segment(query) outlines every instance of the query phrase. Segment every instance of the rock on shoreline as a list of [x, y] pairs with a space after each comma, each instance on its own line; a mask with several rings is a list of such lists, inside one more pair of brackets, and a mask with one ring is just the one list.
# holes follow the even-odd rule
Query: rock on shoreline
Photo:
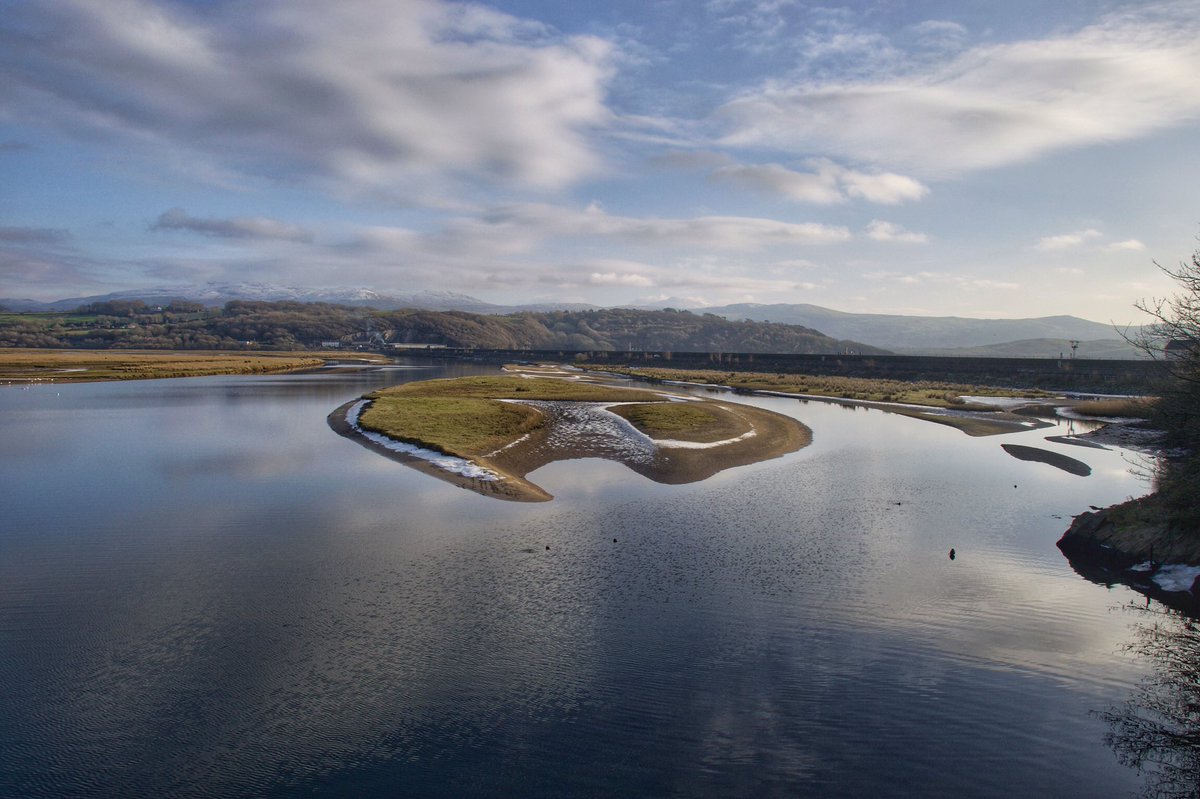
[[[1138, 588], [1149, 587], [1170, 591], [1188, 590], [1188, 584], [1180, 585], [1179, 576], [1187, 567], [1200, 567], [1200, 537], [1173, 529], [1155, 494], [1102, 509], [1079, 514], [1056, 544], [1074, 565], [1078, 563], [1111, 573], [1115, 579]], [[1191, 580], [1190, 592], [1200, 598], [1200, 573]]]

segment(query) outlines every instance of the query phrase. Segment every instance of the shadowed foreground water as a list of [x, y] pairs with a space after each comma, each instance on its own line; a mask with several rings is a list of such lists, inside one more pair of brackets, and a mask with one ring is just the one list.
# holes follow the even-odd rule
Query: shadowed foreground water
[[[1147, 669], [1127, 652], [1130, 619], [1111, 610], [1134, 596], [1078, 578], [1053, 546], [1071, 514], [1145, 492], [1122, 452], [1046, 443], [1054, 429], [983, 439], [905, 417], [778, 398], [745, 401], [801, 418], [815, 433], [812, 447], [684, 487], [657, 485], [615, 463], [593, 460], [558, 462], [531, 475], [557, 497], [544, 505], [501, 504], [419, 474], [336, 435], [324, 422], [329, 410], [374, 386], [448, 373], [398, 369], [378, 372], [0, 388], [0, 490], [5, 518], [0, 544], [0, 795], [37, 797], [138, 795], [691, 796], [1122, 796], [1138, 789], [1141, 779], [1106, 747], [1104, 710], [1126, 700]], [[1032, 445], [1069, 454], [1092, 467], [1086, 478], [1008, 456], [1001, 443]]]

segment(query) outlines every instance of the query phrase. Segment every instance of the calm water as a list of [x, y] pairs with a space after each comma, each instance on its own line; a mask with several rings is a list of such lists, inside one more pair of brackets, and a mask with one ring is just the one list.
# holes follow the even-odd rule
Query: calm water
[[[556, 463], [530, 476], [558, 498], [547, 504], [503, 504], [422, 475], [335, 434], [324, 422], [329, 410], [377, 385], [463, 372], [462, 368], [0, 388], [0, 796], [412, 795], [417, 796], [1124, 796], [1142, 785], [1103, 742], [1108, 726], [1097, 713], [1126, 700], [1147, 666], [1123, 651], [1132, 619], [1116, 608], [1136, 596], [1078, 578], [1053, 545], [1074, 513], [1145, 492], [1126, 453], [1044, 443], [1061, 428], [974, 440], [955, 430], [884, 413], [775, 398], [746, 401], [799, 417], [815, 431], [812, 447], [687, 486], [659, 486], [613, 463], [587, 460]], [[1094, 474], [1084, 478], [1007, 456], [1000, 443], [1041, 445], [1088, 462]]]

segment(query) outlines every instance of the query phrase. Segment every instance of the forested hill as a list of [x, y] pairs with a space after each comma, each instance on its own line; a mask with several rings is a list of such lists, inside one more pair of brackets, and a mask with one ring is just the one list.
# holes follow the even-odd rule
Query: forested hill
[[221, 349], [242, 348], [305, 349], [336, 341], [343, 346], [403, 344], [424, 344], [466, 348], [582, 351], [613, 350], [772, 353], [839, 353], [885, 354], [885, 350], [833, 339], [813, 329], [797, 325], [729, 320], [720, 316], [672, 310], [603, 309], [582, 311], [525, 312], [500, 316], [451, 311], [402, 310], [380, 311], [319, 303], [232, 301], [219, 309], [208, 309], [196, 303], [177, 302], [160, 308], [135, 301], [115, 301], [89, 304], [72, 313], [0, 314], [0, 346], [39, 347]]

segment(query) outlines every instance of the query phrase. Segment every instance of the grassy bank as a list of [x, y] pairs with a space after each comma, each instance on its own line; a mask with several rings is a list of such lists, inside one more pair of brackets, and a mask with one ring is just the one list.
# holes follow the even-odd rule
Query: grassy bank
[[1147, 419], [1151, 418], [1156, 402], [1154, 398], [1138, 398], [1118, 398], [1080, 401], [1073, 406], [1074, 410], [1083, 415], [1107, 418], [1134, 418]]
[[964, 395], [978, 395], [1039, 398], [1052, 395], [1039, 391], [1021, 391], [984, 386], [923, 381], [911, 382], [879, 379], [748, 372], [726, 372], [715, 370], [689, 370], [654, 368], [603, 367], [581, 365], [587, 368], [645, 379], [716, 384], [742, 390], [785, 392], [859, 401], [901, 403], [943, 408], [963, 408], [964, 404], [960, 397]]
[[[333, 357], [329, 353], [291, 352], [227, 352], [88, 350], [43, 350], [23, 349], [0, 349], [0, 382], [69, 382], [146, 379], [216, 375], [279, 373], [317, 367]], [[380, 356], [371, 356], [381, 362], [387, 361]]]
[[702, 442], [720, 441], [742, 435], [749, 427], [721, 406], [710, 405], [705, 403], [686, 403], [668, 402], [662, 403], [614, 406], [611, 410], [629, 421], [636, 428], [652, 438]]

